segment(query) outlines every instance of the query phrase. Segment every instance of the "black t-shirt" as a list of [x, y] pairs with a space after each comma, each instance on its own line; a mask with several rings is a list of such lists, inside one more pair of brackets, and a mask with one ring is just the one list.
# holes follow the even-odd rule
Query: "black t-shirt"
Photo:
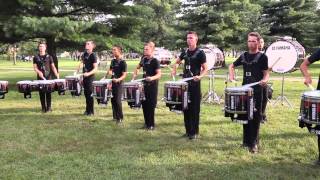
[[121, 59], [119, 60], [113, 59], [111, 62], [110, 66], [110, 70], [112, 70], [112, 78], [119, 78], [124, 74], [122, 73], [127, 72], [127, 65], [125, 61]]
[[184, 70], [184, 77], [189, 77], [193, 76], [200, 75], [201, 69], [201, 65], [205, 63], [206, 63], [206, 56], [203, 50], [201, 50], [198, 48], [197, 48], [193, 51], [188, 50], [182, 52], [179, 57], [180, 59], [185, 61]]
[[[42, 56], [38, 54], [39, 55], [34, 56], [33, 60], [33, 64], [36, 64], [38, 69], [41, 71], [46, 79], [51, 79], [53, 75], [52, 69], [51, 68], [51, 64], [53, 64], [53, 59], [50, 55], [46, 54], [47, 55]], [[40, 79], [40, 78], [37, 74], [37, 78]]]
[[157, 74], [157, 70], [160, 69], [160, 65], [159, 61], [155, 58], [147, 59], [149, 58], [143, 57], [140, 62], [139, 64], [142, 68], [143, 66], [143, 76], [144, 78], [156, 75]]
[[263, 71], [268, 70], [268, 59], [266, 55], [262, 53], [259, 52], [255, 54], [251, 54], [247, 52], [246, 52], [240, 56], [233, 64], [235, 67], [240, 66], [242, 65], [244, 70], [243, 75], [243, 85], [246, 84], [257, 82], [263, 79], [264, 73], [263, 75]]
[[320, 60], [320, 49], [319, 49], [309, 57], [308, 60], [310, 63], [313, 63], [319, 60]]
[[96, 63], [97, 63], [97, 58], [95, 54], [95, 53], [88, 54], [86, 51], [82, 56], [83, 68], [83, 73], [92, 71], [94, 68], [93, 64]]

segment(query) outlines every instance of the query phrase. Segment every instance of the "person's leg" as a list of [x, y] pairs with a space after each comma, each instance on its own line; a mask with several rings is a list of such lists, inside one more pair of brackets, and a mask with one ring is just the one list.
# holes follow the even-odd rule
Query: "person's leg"
[[46, 105], [46, 98], [45, 100], [46, 96], [45, 98], [45, 93], [39, 91], [40, 102], [41, 104], [42, 112], [46, 112], [46, 108], [47, 110]]
[[51, 93], [46, 93], [46, 102], [47, 104], [46, 109], [47, 111], [51, 111], [52, 110], [51, 107], [51, 100], [52, 98]]

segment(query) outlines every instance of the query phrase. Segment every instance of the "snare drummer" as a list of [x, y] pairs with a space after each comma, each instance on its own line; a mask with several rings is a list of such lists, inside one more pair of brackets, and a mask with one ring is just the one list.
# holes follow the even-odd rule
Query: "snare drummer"
[[95, 47], [95, 43], [92, 41], [86, 41], [85, 46], [85, 51], [82, 56], [81, 58], [81, 62], [78, 67], [77, 72], [78, 73], [80, 69], [81, 68], [82, 68], [83, 76], [83, 82], [84, 92], [86, 100], [86, 109], [84, 113], [84, 115], [88, 115], [89, 116], [94, 115], [94, 100], [92, 96], [92, 84], [95, 79], [95, 74], [97, 70], [98, 67], [97, 62], [97, 58], [94, 52], [93, 51]]
[[145, 99], [142, 103], [143, 112], [144, 116], [145, 123], [143, 127], [144, 128], [148, 130], [154, 130], [155, 126], [155, 117], [154, 119], [155, 109], [157, 104], [158, 86], [158, 82], [161, 77], [161, 72], [160, 65], [159, 61], [155, 58], [153, 56], [155, 45], [153, 42], [149, 42], [145, 44], [144, 49], [144, 55], [135, 70], [133, 74], [133, 80], [135, 79], [141, 67], [143, 68], [143, 78], [146, 78], [144, 82], [144, 85]]
[[205, 76], [208, 70], [206, 60], [206, 56], [203, 50], [201, 50], [197, 47], [198, 37], [197, 33], [193, 31], [187, 32], [187, 41], [188, 47], [187, 51], [182, 52], [176, 62], [173, 66], [172, 72], [172, 76], [176, 75], [177, 64], [181, 64], [184, 59], [184, 67], [183, 76], [184, 78], [193, 77], [194, 80], [188, 81], [188, 90], [190, 102], [188, 104], [188, 109], [184, 111], [184, 121], [186, 132], [182, 137], [188, 137], [190, 140], [197, 139], [199, 132], [199, 120], [201, 96], [201, 84], [200, 82], [201, 78]]
[[123, 82], [126, 77], [127, 73], [127, 66], [126, 62], [122, 58], [122, 47], [117, 45], [114, 45], [112, 49], [112, 53], [114, 57], [114, 58], [111, 62], [109, 70], [104, 78], [104, 79], [109, 75], [111, 75], [112, 81], [112, 95], [113, 95], [111, 99], [113, 114], [113, 119], [117, 121], [117, 123], [121, 123], [123, 121], [122, 102], [121, 104], [122, 92], [122, 88]]
[[[33, 59], [33, 68], [37, 75], [37, 79], [40, 80], [47, 80], [54, 79], [55, 77], [59, 79], [59, 74], [54, 64], [52, 56], [46, 53], [46, 49], [47, 47], [46, 43], [42, 41], [43, 42], [39, 42], [38, 46], [39, 54], [35, 55]], [[39, 91], [40, 100], [42, 109], [42, 112], [45, 113], [47, 112], [52, 111], [51, 106], [51, 93], [47, 93]]]
[[[235, 67], [239, 66], [243, 66], [244, 71], [243, 76], [243, 85], [261, 81], [260, 82], [260, 85], [253, 86], [254, 91], [255, 111], [253, 116], [253, 120], [249, 120], [248, 123], [243, 125], [243, 147], [248, 147], [250, 152], [257, 153], [258, 151], [259, 135], [260, 123], [262, 120], [262, 104], [263, 100], [262, 87], [266, 86], [269, 78], [268, 63], [268, 59], [266, 55], [261, 53], [259, 50], [260, 38], [262, 37], [256, 32], [251, 32], [248, 34], [247, 45], [249, 51], [242, 54], [234, 63], [229, 66], [229, 77], [231, 81], [234, 81]], [[245, 120], [247, 120], [247, 117], [241, 117]]]
[[[320, 49], [319, 49], [309, 57], [304, 59], [303, 63], [301, 64], [300, 69], [304, 77], [304, 84], [308, 86], [312, 84], [312, 80], [311, 75], [308, 70], [308, 66], [313, 63], [320, 60]], [[318, 147], [319, 155], [318, 159], [316, 163], [319, 165], [320, 165], [320, 135], [318, 135]], [[317, 90], [320, 90], [320, 75], [319, 73], [319, 78], [317, 88]], [[316, 126], [315, 128], [320, 130], [320, 126]]]

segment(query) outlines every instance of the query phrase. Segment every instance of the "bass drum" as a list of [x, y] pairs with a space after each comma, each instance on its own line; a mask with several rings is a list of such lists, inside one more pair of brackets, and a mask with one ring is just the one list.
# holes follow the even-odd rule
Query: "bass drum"
[[266, 50], [266, 54], [268, 58], [268, 64], [269, 68], [272, 68], [272, 71], [278, 73], [284, 73], [291, 72], [297, 70], [305, 57], [305, 50], [303, 46], [298, 42], [294, 39], [287, 38], [283, 38], [278, 40], [270, 45]]
[[223, 52], [218, 48], [211, 48], [205, 47], [201, 49], [205, 52], [206, 56], [206, 60], [208, 67], [209, 70], [213, 69], [217, 69], [222, 68], [225, 64], [225, 58]]

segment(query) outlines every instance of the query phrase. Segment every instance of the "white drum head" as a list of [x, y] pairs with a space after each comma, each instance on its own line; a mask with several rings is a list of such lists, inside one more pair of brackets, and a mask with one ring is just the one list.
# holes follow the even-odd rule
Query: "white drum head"
[[317, 90], [313, 91], [308, 91], [303, 93], [303, 96], [307, 97], [312, 98], [320, 99], [320, 90]]
[[25, 80], [23, 81], [18, 81], [17, 84], [29, 84], [33, 81]]
[[271, 44], [266, 50], [266, 54], [268, 58], [268, 64], [269, 68], [272, 68], [272, 71], [279, 73], [285, 73], [291, 71], [295, 66], [298, 60], [298, 54], [297, 50], [293, 44], [287, 41], [280, 40]]
[[213, 68], [215, 64], [216, 60], [216, 56], [214, 52], [210, 49], [206, 48], [205, 48], [201, 50], [205, 51], [204, 52], [206, 56], [206, 62], [209, 70]]

